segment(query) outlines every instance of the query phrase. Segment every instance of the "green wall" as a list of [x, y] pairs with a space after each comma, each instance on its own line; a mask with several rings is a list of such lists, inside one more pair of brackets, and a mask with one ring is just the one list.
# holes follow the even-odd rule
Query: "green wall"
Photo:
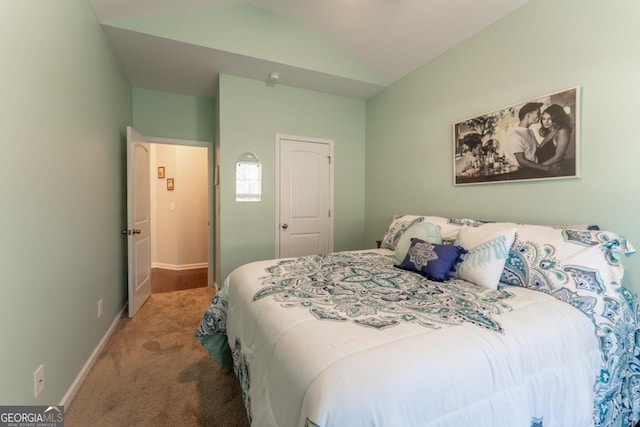
[[[149, 136], [216, 141], [216, 161], [220, 161], [220, 246], [222, 278], [241, 263], [275, 256], [275, 133], [335, 140], [335, 251], [371, 247], [395, 213], [422, 213], [538, 223], [589, 222], [623, 233], [640, 246], [640, 232], [634, 219], [640, 206], [636, 160], [640, 155], [635, 128], [636, 100], [640, 94], [639, 2], [632, 0], [601, 2], [573, 0], [536, 0], [422, 67], [367, 102], [224, 75], [220, 76], [219, 99], [211, 100], [131, 88], [110, 49], [88, 2], [76, 0], [0, 2], [0, 50], [6, 60], [0, 70], [4, 90], [0, 105], [5, 161], [0, 171], [2, 206], [0, 329], [3, 350], [0, 355], [0, 404], [58, 404], [126, 302], [126, 242], [119, 233], [125, 225], [125, 171], [124, 128], [131, 124]], [[452, 183], [452, 124], [465, 118], [572, 86], [582, 86], [581, 179], [455, 187]], [[264, 163], [262, 203], [234, 202], [234, 162], [244, 150], [254, 151]], [[640, 254], [626, 260], [626, 284], [639, 292]], [[33, 398], [33, 371], [44, 363], [46, 387], [38, 399]], [[236, 10], [242, 17], [245, 12], [267, 24], [272, 17], [248, 10]], [[104, 316], [96, 319], [98, 298], [104, 300]], [[357, 73], [358, 67], [349, 65], [335, 73]]]
[[[594, 223], [627, 236], [635, 245], [640, 245], [640, 230], [637, 225], [640, 196], [638, 186], [640, 147], [637, 128], [637, 101], [640, 95], [640, 25], [640, 2], [633, 0], [606, 2], [574, 0], [534, 0], [489, 28], [427, 64], [368, 101], [367, 108], [366, 191], [366, 234], [368, 242], [381, 237], [394, 214], [413, 213], [537, 223]], [[574, 86], [582, 87], [581, 148], [581, 178], [572, 180], [496, 184], [453, 187], [453, 122]], [[640, 291], [640, 254], [625, 260], [626, 274], [625, 283], [636, 292]]]
[[195, 97], [143, 89], [133, 88], [133, 125], [136, 130], [146, 136], [204, 141], [214, 141], [215, 135], [215, 125], [216, 119], [214, 107], [216, 102], [212, 99]]
[[[3, 89], [0, 104], [0, 126], [2, 133], [3, 166], [0, 170], [0, 193], [2, 197], [0, 267], [2, 278], [0, 304], [0, 336], [2, 340], [0, 356], [0, 404], [45, 405], [59, 403], [124, 305], [126, 298], [126, 241], [119, 232], [125, 225], [124, 128], [131, 123], [131, 88], [110, 49], [88, 1], [75, 0], [23, 0], [0, 2], [0, 50], [4, 59], [0, 74]], [[34, 399], [33, 373], [40, 364], [44, 364], [45, 386], [39, 397]], [[103, 316], [97, 320], [97, 302], [103, 298]]]
[[[365, 118], [365, 101], [325, 94], [226, 75], [221, 75], [219, 84], [220, 152], [220, 166], [221, 276], [223, 280], [235, 267], [250, 261], [273, 258], [275, 254], [275, 138], [277, 133], [334, 140], [334, 172], [335, 176], [334, 215], [334, 250], [361, 249], [363, 242], [364, 222]], [[235, 160], [244, 151], [253, 151], [263, 163], [263, 200], [257, 203], [235, 202]]]

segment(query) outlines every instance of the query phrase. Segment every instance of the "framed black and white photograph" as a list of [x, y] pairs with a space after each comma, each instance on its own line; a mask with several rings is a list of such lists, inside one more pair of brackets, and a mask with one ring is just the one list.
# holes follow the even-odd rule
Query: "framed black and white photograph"
[[566, 90], [538, 97], [487, 113], [454, 123], [454, 185], [460, 185], [522, 181], [579, 178], [580, 87], [575, 87]]

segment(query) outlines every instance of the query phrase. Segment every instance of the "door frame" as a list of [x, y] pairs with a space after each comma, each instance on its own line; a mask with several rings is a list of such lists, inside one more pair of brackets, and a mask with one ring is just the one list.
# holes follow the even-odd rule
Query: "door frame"
[[280, 259], [280, 164], [280, 150], [281, 140], [293, 140], [305, 143], [326, 144], [329, 146], [330, 157], [329, 170], [329, 197], [330, 211], [328, 244], [329, 252], [334, 252], [334, 219], [335, 215], [334, 202], [334, 165], [335, 161], [334, 148], [334, 141], [330, 139], [298, 136], [277, 133], [275, 136], [275, 231], [275, 257]]
[[207, 147], [207, 161], [208, 165], [207, 188], [208, 199], [207, 203], [208, 209], [208, 222], [207, 245], [208, 254], [207, 283], [208, 287], [213, 288], [217, 288], [216, 277], [216, 269], [214, 253], [214, 241], [213, 237], [214, 223], [214, 190], [214, 143], [210, 141], [193, 140], [157, 137], [146, 137], [149, 143], [169, 145], [205, 147]]

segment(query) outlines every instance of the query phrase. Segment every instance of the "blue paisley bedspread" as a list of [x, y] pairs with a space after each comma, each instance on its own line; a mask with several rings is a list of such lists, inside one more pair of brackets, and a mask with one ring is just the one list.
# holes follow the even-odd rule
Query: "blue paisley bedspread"
[[[511, 249], [501, 280], [514, 285], [531, 288], [548, 294], [575, 307], [588, 317], [594, 325], [601, 352], [601, 365], [595, 383], [594, 425], [605, 427], [618, 427], [633, 426], [640, 418], [640, 307], [637, 297], [622, 286], [623, 269], [621, 261], [624, 257], [635, 253], [635, 248], [623, 237], [613, 232], [594, 230], [552, 230], [542, 227], [530, 226], [520, 228], [519, 235]], [[544, 238], [539, 234], [547, 234]]]
[[[520, 243], [520, 252], [510, 258], [503, 281], [517, 286], [506, 285], [500, 290], [489, 290], [459, 279], [433, 283], [418, 274], [393, 268], [394, 259], [388, 251], [348, 252], [254, 263], [239, 268], [227, 278], [204, 315], [196, 334], [210, 354], [227, 370], [234, 369], [242, 386], [242, 395], [249, 419], [257, 426], [425, 425], [432, 426], [469, 425], [553, 427], [599, 425], [625, 426], [638, 415], [640, 390], [639, 357], [636, 339], [639, 312], [636, 298], [618, 285], [616, 295], [607, 292], [604, 305], [606, 316], [593, 314], [602, 305], [582, 296], [584, 288], [592, 288], [598, 279], [580, 272], [567, 270], [548, 253]], [[539, 280], [540, 286], [533, 291], [517, 281], [524, 275], [539, 274], [542, 279], [559, 272], [576, 280], [565, 280], [563, 288], [551, 289], [552, 280]], [[535, 273], [526, 267], [525, 257], [543, 258], [544, 271]]]

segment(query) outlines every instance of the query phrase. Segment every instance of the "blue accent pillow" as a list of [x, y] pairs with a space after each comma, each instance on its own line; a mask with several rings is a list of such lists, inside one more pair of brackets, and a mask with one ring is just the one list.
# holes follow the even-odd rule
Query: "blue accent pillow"
[[454, 267], [460, 260], [461, 255], [467, 252], [462, 246], [434, 244], [417, 238], [411, 238], [411, 244], [403, 261], [395, 266], [402, 269], [412, 271], [416, 271], [431, 280], [438, 281], [443, 281], [449, 279], [449, 273], [454, 270]]

